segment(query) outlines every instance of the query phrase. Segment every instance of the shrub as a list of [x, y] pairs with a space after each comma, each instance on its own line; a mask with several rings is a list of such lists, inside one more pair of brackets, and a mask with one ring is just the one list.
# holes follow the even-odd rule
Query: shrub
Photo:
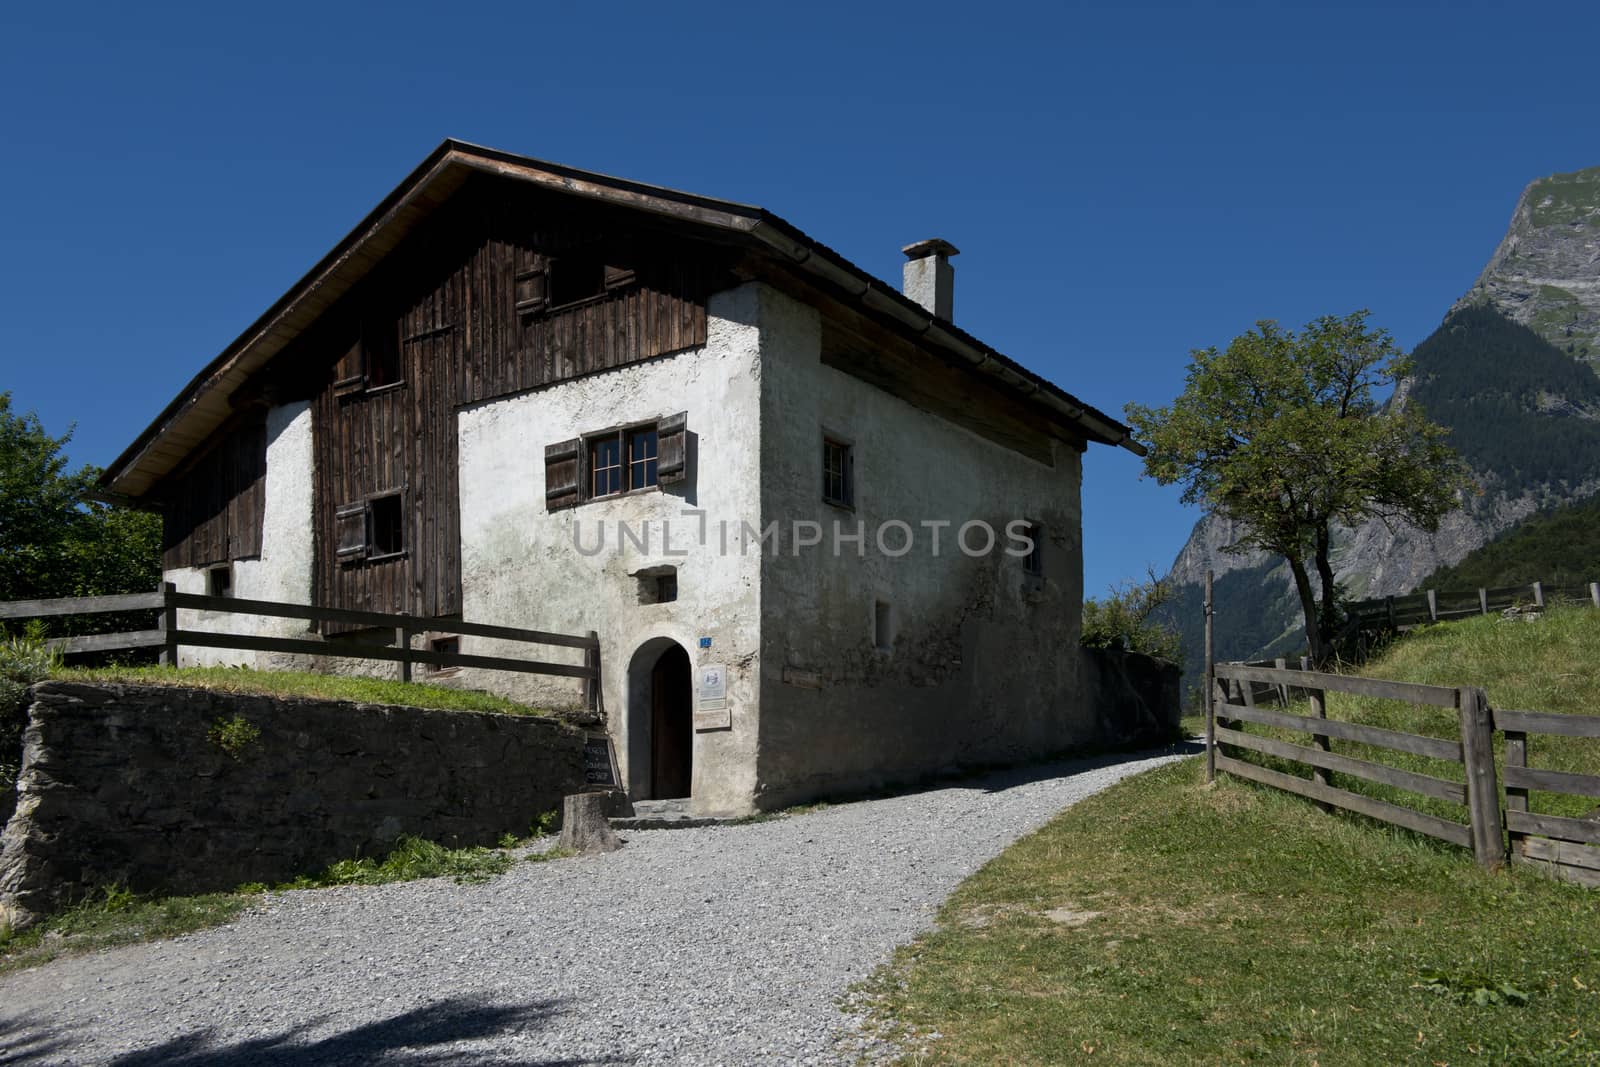
[[1137, 652], [1176, 662], [1181, 659], [1181, 643], [1178, 633], [1166, 624], [1151, 621], [1151, 614], [1170, 599], [1172, 592], [1170, 583], [1155, 576], [1152, 571], [1145, 582], [1113, 585], [1104, 599], [1086, 598], [1083, 607], [1082, 643], [1086, 647]]
[[23, 636], [15, 636], [0, 642], [0, 826], [8, 820], [15, 803], [15, 788], [21, 761], [22, 737], [26, 722], [26, 695], [30, 686], [48, 678], [59, 662], [59, 657], [48, 648], [39, 628], [34, 626]]
[[230, 719], [218, 719], [208, 731], [206, 739], [215, 744], [236, 761], [242, 758], [243, 751], [260, 738], [260, 729], [241, 716], [236, 714]]

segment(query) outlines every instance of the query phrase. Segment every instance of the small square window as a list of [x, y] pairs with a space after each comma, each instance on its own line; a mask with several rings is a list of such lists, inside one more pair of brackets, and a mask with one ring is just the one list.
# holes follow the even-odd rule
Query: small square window
[[549, 302], [552, 308], [578, 303], [603, 294], [606, 290], [606, 274], [604, 264], [596, 260], [579, 257], [563, 257], [552, 262], [549, 271]]
[[1039, 523], [1029, 523], [1026, 527], [1026, 536], [1032, 541], [1032, 550], [1022, 558], [1024, 569], [1027, 574], [1037, 577], [1043, 577], [1044, 528]]
[[825, 502], [838, 506], [849, 508], [854, 506], [853, 461], [853, 447], [848, 443], [829, 437], [824, 437], [822, 455], [823, 483], [823, 498]]
[[401, 494], [395, 493], [370, 500], [369, 558], [399, 554], [405, 550], [404, 523]]
[[655, 568], [636, 574], [638, 582], [638, 603], [643, 605], [675, 602], [678, 597], [678, 581], [677, 568], [668, 566]]
[[874, 626], [873, 639], [875, 648], [883, 652], [892, 651], [894, 642], [894, 619], [892, 606], [888, 601], [878, 600], [874, 602]]
[[402, 362], [398, 337], [398, 323], [392, 322], [370, 322], [363, 328], [362, 347], [366, 386], [369, 390], [397, 384], [403, 380]]
[[214, 597], [228, 597], [232, 595], [232, 565], [228, 564], [211, 568], [207, 572], [207, 595]]
[[[433, 638], [429, 642], [429, 649], [433, 652], [452, 655], [459, 655], [461, 650], [459, 636]], [[443, 666], [435, 664], [428, 664], [427, 671], [434, 674], [453, 673], [461, 669], [456, 666]]]

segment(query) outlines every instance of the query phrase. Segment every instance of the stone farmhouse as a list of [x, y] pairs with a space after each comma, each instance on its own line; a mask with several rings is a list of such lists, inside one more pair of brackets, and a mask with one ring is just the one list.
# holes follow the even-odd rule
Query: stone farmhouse
[[[106, 497], [162, 511], [166, 578], [185, 591], [600, 635], [603, 719], [632, 798], [689, 797], [695, 813], [742, 813], [971, 764], [1010, 762], [1101, 739], [1107, 708], [1078, 647], [1082, 596], [1080, 458], [1090, 443], [1140, 450], [1123, 426], [952, 324], [953, 246], [937, 239], [907, 246], [903, 292], [883, 283], [768, 210], [613, 178], [450, 140], [439, 146], [344, 239], [189, 383], [102, 477]], [[458, 668], [437, 677], [559, 707], [579, 702], [578, 682]], [[307, 622], [191, 612], [181, 627], [307, 637]], [[440, 637], [438, 648], [516, 657], [524, 650], [488, 639]], [[185, 661], [275, 664], [282, 656], [188, 649]], [[392, 640], [391, 634], [312, 627], [327, 643]]]

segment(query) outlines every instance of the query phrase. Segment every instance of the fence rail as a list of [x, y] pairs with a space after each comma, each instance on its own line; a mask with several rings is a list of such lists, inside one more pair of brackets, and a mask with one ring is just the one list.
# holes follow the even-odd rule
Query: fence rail
[[[1552, 876], [1600, 889], [1600, 825], [1600, 820], [1529, 812], [1529, 795], [1533, 790], [1600, 799], [1600, 775], [1529, 767], [1528, 734], [1600, 740], [1600, 716], [1490, 709], [1485, 691], [1473, 687], [1445, 688], [1255, 665], [1212, 663], [1213, 687], [1208, 720], [1208, 768], [1309, 798], [1325, 808], [1341, 808], [1471, 849], [1481, 864], [1492, 868], [1508, 862], [1528, 864]], [[1459, 740], [1433, 737], [1324, 717], [1327, 690], [1456, 710]], [[1467, 822], [1460, 822], [1333, 786], [1326, 780], [1329, 771], [1465, 807]], [[1329, 751], [1332, 738], [1461, 765], [1465, 781], [1457, 781]], [[1309, 766], [1311, 778], [1301, 777], [1240, 758], [1245, 751]], [[1311, 735], [1313, 745], [1299, 744], [1242, 730], [1246, 722]], [[1287, 709], [1296, 690], [1306, 695], [1312, 714], [1294, 714]], [[1262, 687], [1284, 705], [1280, 711], [1256, 706]], [[1494, 733], [1504, 735], [1504, 766], [1497, 774], [1494, 755]]]
[[[465, 667], [583, 679], [590, 707], [598, 705], [600, 672], [598, 636], [593, 631], [581, 636], [448, 619], [361, 611], [281, 602], [181, 593], [169, 582], [161, 589], [152, 593], [26, 601], [0, 602], [0, 620], [37, 618], [152, 610], [161, 612], [158, 629], [50, 639], [50, 647], [63, 653], [106, 652], [158, 647], [162, 663], [176, 664], [181, 647], [197, 647], [398, 662], [403, 680], [411, 680], [413, 664], [442, 668]], [[393, 644], [373, 645], [180, 628], [179, 610], [336, 623], [390, 631]], [[583, 665], [412, 648], [412, 639], [422, 633], [473, 636], [526, 644], [582, 649]]]
[[[1205, 576], [1205, 752], [1207, 782], [1220, 771], [1311, 799], [1324, 809], [1341, 808], [1472, 849], [1480, 865], [1495, 869], [1509, 860], [1591, 888], [1600, 888], [1600, 810], [1581, 819], [1530, 812], [1531, 791], [1600, 799], [1600, 775], [1529, 767], [1528, 734], [1600, 740], [1600, 716], [1492, 709], [1484, 690], [1474, 687], [1443, 687], [1309, 671], [1306, 659], [1296, 671], [1283, 659], [1252, 663], [1216, 663], [1213, 658], [1213, 574]], [[1454, 739], [1422, 735], [1325, 717], [1328, 690], [1457, 712]], [[1464, 823], [1331, 785], [1330, 771], [1466, 808]], [[1333, 738], [1462, 766], [1463, 782], [1330, 751]], [[1398, 597], [1365, 603], [1382, 606], [1384, 624], [1395, 630], [1413, 608]], [[1254, 753], [1310, 767], [1309, 779], [1243, 759], [1243, 753]], [[1242, 730], [1246, 722], [1311, 736], [1310, 746]], [[1430, 590], [1422, 597], [1428, 622], [1453, 612], [1452, 601]], [[1510, 590], [1477, 590], [1475, 613], [1488, 613]], [[1495, 733], [1504, 739], [1504, 773], [1496, 774]], [[1303, 694], [1311, 714], [1289, 711], [1295, 692]], [[1548, 590], [1536, 582], [1530, 587], [1535, 605], [1544, 607]], [[1600, 583], [1591, 583], [1584, 592], [1600, 608]], [[1573, 597], [1575, 586], [1554, 593]], [[1278, 710], [1257, 706], [1275, 700]]]
[[1440, 591], [1430, 589], [1406, 595], [1385, 597], [1353, 602], [1345, 608], [1362, 633], [1383, 630], [1404, 631], [1417, 625], [1496, 613], [1525, 603], [1541, 610], [1550, 602], [1588, 602], [1600, 609], [1600, 581], [1581, 584], [1548, 584], [1536, 581], [1531, 584], [1469, 590]]

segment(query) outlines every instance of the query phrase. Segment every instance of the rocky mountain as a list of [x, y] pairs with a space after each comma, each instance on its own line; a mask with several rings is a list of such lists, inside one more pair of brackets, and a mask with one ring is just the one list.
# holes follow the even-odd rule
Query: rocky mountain
[[[1506, 234], [1472, 289], [1452, 308], [1442, 325], [1414, 351], [1415, 375], [1398, 389], [1392, 403], [1415, 403], [1452, 432], [1451, 442], [1473, 469], [1482, 491], [1432, 533], [1375, 521], [1336, 534], [1336, 578], [1352, 599], [1404, 593], [1422, 585], [1437, 568], [1452, 565], [1535, 513], [1600, 492], [1600, 252], [1600, 167], [1536, 180], [1522, 192]], [[1197, 523], [1168, 573], [1176, 594], [1162, 614], [1183, 633], [1190, 682], [1201, 671], [1203, 576], [1208, 567], [1214, 572], [1218, 658], [1233, 659], [1282, 654], [1303, 646], [1299, 608], [1286, 566], [1261, 553], [1232, 554], [1225, 549], [1238, 538], [1229, 520], [1208, 516]]]
[[1474, 286], [1456, 306], [1489, 303], [1513, 321], [1527, 326], [1573, 357], [1600, 364], [1600, 167], [1537, 179], [1525, 189], [1516, 206], [1510, 227]]

